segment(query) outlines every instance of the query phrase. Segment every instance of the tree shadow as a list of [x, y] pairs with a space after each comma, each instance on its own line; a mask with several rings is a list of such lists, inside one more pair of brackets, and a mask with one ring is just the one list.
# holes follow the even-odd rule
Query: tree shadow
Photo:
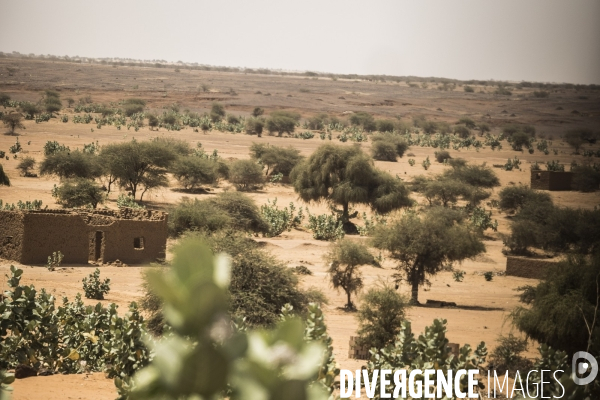
[[171, 188], [171, 191], [179, 193], [192, 194], [211, 194], [212, 190], [213, 189], [207, 188], [195, 188], [191, 189], [179, 188]]
[[417, 307], [428, 308], [449, 309], [453, 309], [473, 311], [505, 311], [505, 309], [501, 307], [476, 306], [462, 305], [458, 305], [455, 303], [445, 305], [429, 304], [425, 303], [421, 303], [413, 306]]

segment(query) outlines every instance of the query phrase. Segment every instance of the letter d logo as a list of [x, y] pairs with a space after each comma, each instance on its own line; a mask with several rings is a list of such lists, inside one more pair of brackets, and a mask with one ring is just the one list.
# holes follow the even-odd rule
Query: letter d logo
[[[598, 374], [598, 363], [594, 357], [590, 354], [586, 352], [581, 351], [574, 354], [572, 361], [572, 378], [575, 384], [580, 385], [586, 385], [590, 383], [595, 379]], [[576, 374], [582, 374], [586, 372], [591, 365], [591, 371], [588, 377], [584, 378], [579, 378]], [[577, 359], [584, 359], [588, 362], [582, 362], [577, 365]]]

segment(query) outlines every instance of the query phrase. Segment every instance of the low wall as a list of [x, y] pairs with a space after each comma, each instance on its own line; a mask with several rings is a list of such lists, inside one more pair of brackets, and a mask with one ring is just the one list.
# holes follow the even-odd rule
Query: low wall
[[570, 172], [548, 171], [531, 171], [531, 185], [530, 183], [531, 189], [557, 191], [567, 191], [572, 190], [572, 182], [574, 173]]
[[521, 257], [507, 257], [506, 271], [506, 275], [535, 279], [541, 279], [545, 278], [548, 268], [555, 264], [555, 261], [551, 261]]

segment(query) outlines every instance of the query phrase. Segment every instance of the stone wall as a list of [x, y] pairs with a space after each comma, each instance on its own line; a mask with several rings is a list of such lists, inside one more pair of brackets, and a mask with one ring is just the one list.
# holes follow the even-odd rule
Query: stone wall
[[[89, 261], [110, 262], [117, 260], [130, 264], [149, 262], [165, 257], [167, 234], [167, 213], [145, 210], [121, 209], [117, 211], [107, 210], [83, 211], [79, 210], [45, 210], [8, 212], [12, 217], [4, 217], [0, 220], [15, 221], [8, 231], [21, 232], [20, 249], [16, 250], [4, 245], [0, 247], [0, 256], [27, 264], [46, 264], [47, 257], [55, 251], [59, 251], [64, 254], [63, 263], [73, 263], [84, 264]], [[0, 231], [0, 239], [8, 235]]]
[[573, 172], [544, 171], [531, 171], [531, 185], [530, 183], [531, 189], [557, 191], [565, 191], [572, 190]]
[[515, 257], [509, 256], [507, 258], [506, 271], [506, 275], [535, 279], [543, 279], [549, 267], [555, 264], [555, 261], [551, 261], [539, 259], [534, 259], [522, 257]]

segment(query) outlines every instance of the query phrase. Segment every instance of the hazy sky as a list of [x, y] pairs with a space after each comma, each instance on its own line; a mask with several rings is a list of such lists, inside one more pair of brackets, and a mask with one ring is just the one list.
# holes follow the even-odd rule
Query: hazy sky
[[192, 62], [214, 65], [346, 73], [430, 76], [464, 79], [486, 79], [586, 83], [600, 83], [600, 1], [596, 0], [413, 0], [374, 0], [366, 1], [344, 0], [195, 0], [144, 1], [112, 0], [93, 1], [83, 0], [0, 0], [0, 51], [9, 52], [97, 57], [115, 57]]

